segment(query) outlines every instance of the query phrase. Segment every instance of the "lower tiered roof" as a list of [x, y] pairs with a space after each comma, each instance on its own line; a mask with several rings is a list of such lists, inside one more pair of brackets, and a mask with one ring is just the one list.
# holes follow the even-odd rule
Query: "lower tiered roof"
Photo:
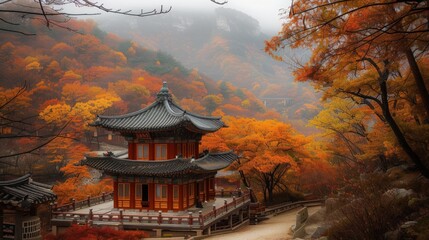
[[7, 181], [0, 181], [0, 205], [11, 205], [11, 206], [27, 208], [34, 204], [38, 204], [46, 202], [54, 201], [57, 197], [51, 189], [51, 186], [33, 181], [30, 174], [28, 174], [19, 178]]
[[123, 159], [112, 156], [94, 157], [88, 157], [81, 161], [81, 165], [86, 165], [95, 169], [102, 170], [108, 174], [117, 175], [153, 176], [178, 176], [192, 173], [197, 174], [212, 172], [223, 169], [230, 165], [234, 161], [239, 157], [231, 151], [228, 152], [218, 153], [208, 153], [198, 159], [186, 158], [178, 158], [170, 160], [158, 160], [154, 161], [142, 160], [135, 160]]

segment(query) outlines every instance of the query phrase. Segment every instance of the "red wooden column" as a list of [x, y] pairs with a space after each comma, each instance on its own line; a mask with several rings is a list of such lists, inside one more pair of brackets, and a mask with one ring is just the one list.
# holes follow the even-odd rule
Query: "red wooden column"
[[182, 211], [183, 209], [183, 183], [181, 184], [179, 184], [179, 211]]
[[197, 196], [201, 201], [199, 190], [199, 184], [196, 183], [199, 181], [195, 181], [194, 186], [194, 203], [192, 203], [194, 206]]
[[149, 205], [148, 210], [152, 210], [154, 209], [155, 197], [155, 187], [154, 183], [148, 183], [148, 195]]
[[136, 147], [136, 143], [130, 141], [129, 143], [128, 141], [128, 158], [134, 160], [138, 159], [137, 158]]
[[211, 190], [210, 195], [210, 199], [215, 199], [215, 194], [216, 196], [215, 189], [215, 177], [211, 177], [209, 181], [210, 188]]
[[155, 158], [155, 145], [154, 143], [150, 143], [149, 146], [149, 160], [154, 160]]
[[204, 178], [205, 190], [204, 188], [205, 192], [205, 201], [209, 201], [209, 180], [207, 177], [205, 180]]
[[114, 200], [114, 208], [118, 208], [118, 184], [117, 180], [114, 180], [113, 188], [114, 190], [113, 196]]
[[130, 208], [135, 208], [135, 180], [134, 180], [130, 182]]
[[167, 146], [167, 159], [174, 159], [176, 155], [175, 147], [175, 143], [168, 143]]
[[167, 210], [173, 210], [173, 184], [168, 184], [167, 187]]

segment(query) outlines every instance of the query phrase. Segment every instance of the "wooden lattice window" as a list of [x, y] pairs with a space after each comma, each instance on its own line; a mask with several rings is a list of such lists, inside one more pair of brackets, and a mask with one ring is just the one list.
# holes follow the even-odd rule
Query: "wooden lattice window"
[[118, 206], [119, 208], [124, 207], [130, 207], [130, 184], [128, 183], [118, 183]]
[[167, 158], [167, 144], [156, 144], [155, 147], [155, 159], [158, 160], [166, 160]]
[[179, 209], [179, 185], [173, 185], [173, 209]]
[[137, 144], [137, 159], [148, 160], [149, 158], [149, 144]]
[[162, 184], [156, 184], [155, 187], [155, 208], [162, 208], [166, 209], [168, 205], [167, 206], [168, 196], [168, 185]]

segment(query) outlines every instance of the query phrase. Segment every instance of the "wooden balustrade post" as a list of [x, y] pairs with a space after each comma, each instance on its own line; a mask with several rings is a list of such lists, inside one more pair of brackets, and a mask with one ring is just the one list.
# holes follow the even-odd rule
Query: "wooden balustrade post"
[[216, 207], [214, 204], [213, 207], [214, 217], [216, 217], [217, 216]]
[[72, 208], [74, 212], [76, 210], [75, 205], [75, 199], [74, 198], [70, 199], [72, 200]]
[[93, 210], [91, 209], [89, 209], [89, 217], [88, 215], [89, 220], [93, 220]]
[[102, 201], [105, 202], [105, 192], [102, 192]]
[[202, 226], [204, 226], [203, 216], [202, 215], [202, 211], [199, 211], [199, 224]]
[[227, 200], [224, 200], [225, 212], [227, 212], [228, 211]]
[[162, 222], [162, 212], [160, 209], [158, 212], [158, 224], [161, 224]]
[[123, 210], [120, 210], [119, 213], [119, 219], [122, 224], [123, 218]]
[[192, 212], [188, 212], [189, 216], [188, 217], [188, 223], [189, 225], [193, 225], [193, 221]]
[[234, 208], [238, 207], [237, 206], [236, 203], [236, 199], [234, 195], [233, 198]]
[[90, 197], [88, 194], [87, 199], [87, 203], [88, 207], [92, 206], [90, 204]]

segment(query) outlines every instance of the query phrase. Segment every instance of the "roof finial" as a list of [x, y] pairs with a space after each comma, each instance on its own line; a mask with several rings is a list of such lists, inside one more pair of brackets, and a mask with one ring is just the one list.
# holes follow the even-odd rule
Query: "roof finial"
[[169, 90], [167, 86], [167, 82], [165, 81], [163, 81], [163, 85], [161, 89], [157, 95], [157, 98], [160, 99], [164, 100], [165, 99], [171, 99], [171, 93], [170, 95]]

